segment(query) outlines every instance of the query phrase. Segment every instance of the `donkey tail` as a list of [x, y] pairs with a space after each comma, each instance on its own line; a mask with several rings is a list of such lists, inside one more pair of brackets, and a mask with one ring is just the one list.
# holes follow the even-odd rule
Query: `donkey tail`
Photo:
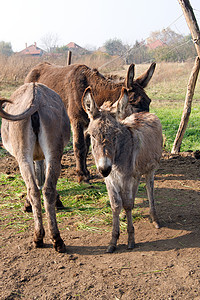
[[0, 98], [0, 117], [1, 117], [8, 120], [13, 121], [18, 121], [27, 118], [37, 111], [39, 107], [39, 105], [37, 101], [36, 103], [31, 105], [28, 109], [23, 112], [23, 113], [15, 115], [12, 115], [6, 112], [3, 108], [4, 103], [11, 103], [12, 105], [12, 101], [9, 100], [4, 98]]

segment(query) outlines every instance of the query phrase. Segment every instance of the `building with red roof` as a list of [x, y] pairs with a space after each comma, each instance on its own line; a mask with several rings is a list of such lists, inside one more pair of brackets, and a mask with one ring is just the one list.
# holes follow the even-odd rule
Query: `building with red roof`
[[42, 48], [37, 47], [36, 41], [35, 43], [29, 46], [28, 47], [26, 42], [25, 46], [26, 45], [25, 49], [17, 53], [20, 55], [24, 55], [35, 56], [33, 57], [37, 56], [41, 56], [45, 53], [44, 50], [40, 49]]
[[76, 44], [77, 43], [71, 42], [69, 43], [65, 46], [69, 49], [83, 49], [83, 48]]
[[150, 43], [147, 43], [146, 46], [151, 50], [153, 50], [159, 47], [162, 47], [166, 45], [165, 43], [160, 40], [156, 40]]

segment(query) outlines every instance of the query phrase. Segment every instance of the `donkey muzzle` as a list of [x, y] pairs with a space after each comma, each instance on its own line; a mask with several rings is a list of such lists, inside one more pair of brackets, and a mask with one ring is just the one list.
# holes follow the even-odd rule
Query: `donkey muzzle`
[[98, 164], [98, 171], [103, 175], [101, 176], [106, 177], [110, 174], [112, 167], [112, 163], [110, 159], [111, 158], [105, 157], [103, 157], [99, 159]]

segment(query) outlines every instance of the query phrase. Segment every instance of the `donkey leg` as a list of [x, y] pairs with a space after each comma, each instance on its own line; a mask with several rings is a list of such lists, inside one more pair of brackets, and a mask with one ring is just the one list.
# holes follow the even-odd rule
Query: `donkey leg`
[[30, 200], [28, 198], [28, 194], [25, 200], [24, 207], [24, 209], [23, 207], [24, 212], [32, 212], [32, 208]]
[[134, 248], [135, 246], [135, 245], [134, 228], [132, 218], [132, 209], [126, 209], [125, 212], [126, 210], [127, 224], [128, 240], [128, 249], [130, 250]]
[[149, 213], [150, 213], [151, 222], [152, 221], [155, 228], [160, 228], [160, 226], [158, 218], [156, 212], [154, 198], [154, 172], [150, 172], [148, 175], [147, 173], [145, 177], [146, 179], [146, 187], [149, 203], [150, 209]]
[[41, 205], [40, 192], [37, 186], [35, 181], [33, 163], [29, 163], [28, 160], [21, 160], [23, 161], [19, 161], [19, 165], [21, 173], [26, 185], [27, 189], [27, 193], [28, 201], [30, 201], [32, 208], [34, 219], [35, 228], [34, 229], [34, 245], [37, 247], [42, 247], [43, 245], [43, 238], [45, 234], [45, 233], [42, 222], [42, 212]]
[[84, 135], [86, 148], [85, 163], [85, 167], [87, 178], [90, 179], [90, 174], [87, 168], [87, 158], [89, 150], [90, 144], [91, 144], [90, 135], [88, 134], [86, 134]]
[[113, 210], [113, 217], [112, 232], [112, 236], [108, 247], [106, 252], [108, 253], [112, 253], [116, 250], [117, 242], [119, 238], [120, 234], [119, 217], [119, 216], [121, 209], [122, 208], [118, 208], [118, 209]]
[[77, 123], [79, 122], [76, 123], [72, 121], [71, 126], [72, 126], [73, 136], [73, 143], [74, 153], [76, 161], [76, 170], [78, 178], [78, 181], [79, 183], [84, 180], [84, 181], [88, 182], [89, 178], [89, 172], [87, 169], [86, 163], [86, 159], [87, 149], [84, 136], [84, 129], [82, 125], [83, 124]]
[[38, 160], [40, 161], [36, 160], [38, 161], [34, 161], [34, 166], [36, 181], [38, 187], [41, 191], [43, 185], [45, 181], [45, 167], [44, 160]]
[[109, 245], [107, 249], [107, 253], [112, 253], [115, 251], [117, 244], [117, 242], [119, 238], [120, 232], [119, 219], [119, 215], [121, 211], [122, 207], [122, 201], [121, 196], [120, 196], [118, 191], [116, 191], [120, 189], [116, 186], [114, 188], [113, 184], [115, 183], [109, 181], [106, 177], [106, 184], [110, 201], [111, 206], [112, 210], [113, 217], [112, 232], [112, 236]]
[[134, 248], [135, 246], [135, 239], [133, 222], [132, 217], [132, 209], [134, 208], [134, 204], [135, 198], [137, 193], [140, 180], [140, 177], [136, 177], [138, 178], [133, 178], [129, 181], [127, 183], [125, 189], [124, 187], [125, 193], [124, 191], [122, 199], [123, 203], [123, 206], [125, 210], [127, 219], [127, 223], [128, 241], [128, 249], [130, 250]]
[[[45, 160], [42, 160], [38, 161], [34, 161], [34, 171], [35, 169], [36, 182], [39, 189], [41, 190], [44, 184], [45, 180], [45, 169], [46, 167]], [[57, 209], [63, 209], [64, 207], [60, 199], [58, 192], [57, 191], [56, 201], [56, 205]], [[28, 203], [27, 199], [25, 204], [26, 208], [26, 211], [32, 211], [30, 203], [28, 207]]]
[[56, 206], [57, 210], [60, 210], [65, 208], [61, 200], [60, 201], [60, 196], [57, 191], [56, 196]]
[[48, 224], [51, 240], [52, 240], [54, 249], [59, 252], [65, 252], [66, 250], [65, 245], [61, 237], [60, 236], [59, 230], [57, 225], [55, 208], [56, 202], [56, 198], [57, 194], [56, 187], [57, 182], [60, 172], [60, 160], [56, 159], [55, 159], [46, 163], [46, 176], [45, 183], [43, 189], [44, 204], [47, 216]]
[[[39, 190], [41, 190], [45, 180], [44, 162], [44, 161], [45, 160], [41, 160], [39, 161], [35, 161], [33, 162], [34, 166], [35, 177], [36, 183], [38, 187]], [[24, 205], [24, 211], [27, 212], [32, 212], [32, 207], [30, 201], [27, 196]]]

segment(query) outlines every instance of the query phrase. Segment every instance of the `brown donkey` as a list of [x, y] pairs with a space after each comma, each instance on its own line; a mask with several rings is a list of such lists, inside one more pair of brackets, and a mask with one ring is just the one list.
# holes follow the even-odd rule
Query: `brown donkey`
[[[35, 226], [34, 233], [34, 244], [37, 248], [43, 246], [43, 240], [45, 233], [42, 221], [42, 214], [40, 192], [36, 183], [36, 179], [33, 162], [45, 159], [46, 163], [45, 178], [44, 186], [42, 190], [50, 234], [55, 250], [61, 252], [65, 252], [65, 246], [58, 229], [55, 210], [56, 196], [57, 195], [56, 188], [57, 181], [60, 174], [61, 160], [64, 146], [68, 143], [70, 136], [70, 126], [69, 119], [62, 101], [59, 95], [44, 85], [36, 83], [29, 83], [23, 85], [13, 93], [10, 100], [0, 99], [0, 115], [2, 118], [1, 134], [4, 147], [15, 157], [19, 165], [21, 174], [26, 184], [27, 190], [28, 203], [31, 203], [34, 219]], [[3, 103], [6, 103], [5, 110], [2, 109]]]
[[92, 87], [97, 106], [99, 107], [106, 101], [115, 102], [120, 96], [122, 86], [127, 87], [128, 93], [129, 101], [134, 111], [138, 112], [143, 111], [149, 111], [149, 106], [151, 101], [144, 90], [151, 78], [154, 72], [156, 64], [152, 63], [148, 70], [138, 78], [134, 79], [134, 64], [130, 65], [127, 73], [127, 77], [124, 83], [115, 83], [107, 79], [96, 70], [92, 70], [84, 65], [57, 66], [49, 63], [41, 63], [33, 68], [26, 77], [25, 82], [39, 82], [44, 84], [58, 93], [62, 99], [67, 110], [70, 120], [73, 133], [73, 145], [76, 162], [76, 167], [79, 183], [83, 180], [89, 180], [89, 172], [86, 163], [86, 159], [90, 142], [89, 136], [84, 133], [89, 123], [89, 120], [86, 113], [82, 108], [81, 101], [82, 96], [85, 90], [88, 86]]
[[117, 241], [119, 237], [119, 216], [122, 206], [125, 210], [127, 218], [128, 244], [128, 249], [133, 249], [135, 244], [134, 237], [134, 229], [132, 219], [132, 210], [134, 206], [134, 202], [141, 176], [144, 175], [146, 180], [146, 186], [150, 208], [150, 216], [156, 228], [160, 228], [154, 204], [154, 174], [159, 162], [162, 152], [162, 130], [160, 121], [155, 115], [147, 112], [134, 113], [124, 119], [126, 107], [128, 103], [128, 91], [123, 87], [121, 95], [117, 103], [115, 115], [107, 110], [99, 109], [95, 102], [90, 88], [87, 88], [83, 97], [82, 102], [83, 107], [88, 115], [90, 122], [87, 130], [91, 137], [92, 151], [98, 171], [104, 176], [113, 214], [113, 224], [112, 237], [107, 252], [111, 253], [116, 249]]

